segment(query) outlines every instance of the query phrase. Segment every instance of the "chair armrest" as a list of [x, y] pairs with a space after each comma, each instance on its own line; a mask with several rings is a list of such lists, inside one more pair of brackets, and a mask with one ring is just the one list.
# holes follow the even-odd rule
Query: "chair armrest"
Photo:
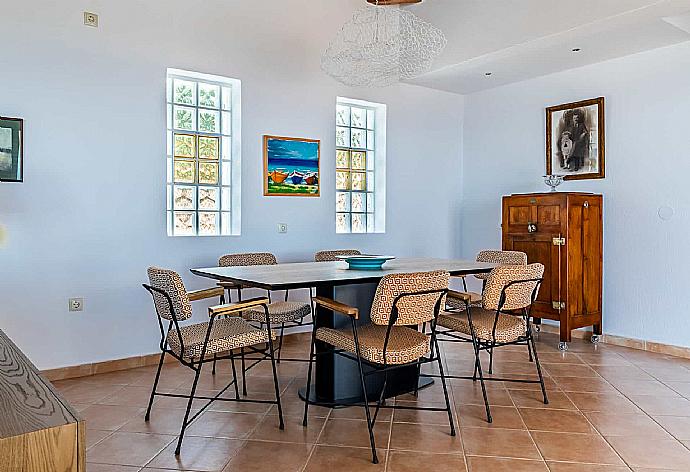
[[267, 297], [258, 297], [239, 302], [213, 306], [209, 307], [209, 315], [211, 316], [226, 315], [239, 313], [249, 308], [266, 305], [268, 305], [269, 301]]
[[336, 301], [325, 297], [317, 296], [312, 298], [315, 304], [331, 310], [354, 318], [355, 319], [359, 319], [359, 309]]
[[462, 292], [451, 290], [449, 290], [447, 296], [447, 297], [455, 299], [466, 302], [479, 302], [482, 300], [482, 296], [479, 294], [471, 292]]
[[218, 296], [219, 297], [224, 295], [224, 289], [220, 287], [211, 288], [193, 291], [188, 292], [188, 296], [190, 301], [196, 301], [200, 300], [214, 297]]

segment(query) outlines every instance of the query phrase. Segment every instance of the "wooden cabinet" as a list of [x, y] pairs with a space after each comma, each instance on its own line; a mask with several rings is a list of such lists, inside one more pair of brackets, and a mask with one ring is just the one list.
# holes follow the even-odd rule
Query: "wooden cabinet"
[[86, 470], [84, 424], [73, 408], [69, 406], [6, 335], [0, 329], [0, 472], [81, 472]]
[[602, 309], [602, 269], [603, 251], [602, 196], [596, 194], [567, 192], [553, 192], [533, 194], [517, 194], [503, 197], [502, 222], [502, 245], [504, 250], [514, 250], [526, 252], [529, 263], [539, 262], [545, 265], [544, 279], [533, 312], [538, 324], [541, 318], [560, 321], [560, 343], [570, 342], [571, 330], [592, 325], [594, 334], [601, 335]]

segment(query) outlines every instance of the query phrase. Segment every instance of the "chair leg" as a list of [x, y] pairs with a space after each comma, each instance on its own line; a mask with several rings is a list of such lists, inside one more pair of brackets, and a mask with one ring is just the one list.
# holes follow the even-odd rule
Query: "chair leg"
[[[456, 434], [454, 422], [447, 390], [446, 380], [442, 364], [440, 353], [437, 357], [438, 366], [444, 394], [447, 410], [451, 433], [451, 436], [455, 436]], [[438, 340], [434, 338], [434, 343], [436, 347], [437, 352], [441, 353], [440, 352], [438, 344]]]
[[212, 375], [214, 376], [216, 375], [216, 371], [217, 355], [215, 352], [214, 354], [212, 368]]
[[175, 455], [179, 456], [184, 435], [186, 429], [189, 416], [194, 397], [201, 372], [203, 364], [204, 363], [200, 362], [196, 372], [189, 398], [188, 403], [177, 444], [175, 451]]
[[529, 358], [529, 362], [533, 362], [533, 357], [531, 345], [529, 341], [527, 343]]
[[157, 385], [159, 381], [162, 368], [164, 361], [165, 351], [163, 351], [160, 358], [159, 363], [154, 382], [146, 413], [145, 417], [145, 421], [150, 421], [150, 414], [152, 406], [156, 392]]
[[242, 379], [243, 384], [242, 387], [243, 396], [247, 396], [246, 377], [245, 355], [244, 348], [241, 348], [240, 352], [241, 356]]
[[489, 367], [488, 372], [489, 374], [493, 374], [493, 354], [494, 346], [493, 343], [489, 350]]
[[285, 324], [284, 322], [281, 324], [280, 337], [278, 349], [277, 361], [278, 365], [280, 363], [282, 350], [284, 332]]
[[232, 371], [233, 379], [234, 383], [235, 397], [237, 400], [239, 397], [239, 390], [238, 379], [236, 370], [234, 354], [233, 350], [230, 350], [230, 355]]
[[381, 406], [385, 404], [385, 392], [387, 387], [388, 377], [388, 373], [387, 370], [384, 374], [384, 381], [379, 398], [377, 402], [375, 411], [373, 416], [372, 423], [372, 427], [375, 427], [375, 423]]
[[475, 371], [478, 375], [480, 382], [481, 387], [487, 416], [487, 422], [492, 424], [492, 416], [490, 410], [489, 402], [482, 370], [480, 358], [480, 352], [479, 347], [476, 340], [473, 339], [473, 342], [475, 350]]
[[279, 417], [279, 429], [284, 431], [284, 424], [281, 401], [280, 396], [280, 391], [278, 381], [278, 377], [276, 368], [276, 364], [274, 355], [273, 342], [272, 342], [270, 330], [268, 330], [268, 337], [269, 351], [274, 381], [275, 394]]
[[364, 405], [372, 453], [372, 461], [375, 465], [379, 463], [376, 450], [375, 441], [373, 430], [373, 425], [371, 417], [364, 373], [357, 334], [354, 317], [351, 320], [355, 344], [355, 348], [357, 359], [360, 377], [364, 400]]
[[308, 417], [308, 409], [311, 390], [311, 381], [313, 364], [315, 361], [315, 340], [316, 326], [314, 323], [312, 332], [309, 357], [308, 373], [307, 377], [306, 386], [306, 393], [304, 411], [303, 422], [303, 426], [307, 427]]
[[548, 399], [546, 391], [542, 373], [538, 357], [535, 342], [530, 332], [528, 342], [531, 342], [534, 359], [537, 370], [539, 377], [542, 392], [543, 396], [544, 404], [549, 404]]

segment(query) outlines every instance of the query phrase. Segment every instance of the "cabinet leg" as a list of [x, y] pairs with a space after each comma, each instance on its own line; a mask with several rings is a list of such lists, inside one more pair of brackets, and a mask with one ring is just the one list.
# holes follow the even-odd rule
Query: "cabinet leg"
[[601, 323], [599, 323], [593, 325], [593, 332], [595, 335], [599, 335], [599, 336], [603, 334], [602, 332], [602, 328]]
[[541, 318], [535, 318], [537, 317], [533, 318], [533, 324], [535, 328], [538, 333], [541, 331]]

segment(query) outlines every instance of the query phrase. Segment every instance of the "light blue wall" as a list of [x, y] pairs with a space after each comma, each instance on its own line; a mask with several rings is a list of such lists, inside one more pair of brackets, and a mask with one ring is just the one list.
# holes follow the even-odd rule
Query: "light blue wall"
[[[687, 319], [690, 302], [690, 253], [687, 242], [690, 231], [690, 207], [688, 142], [690, 107], [690, 44], [686, 44], [660, 49], [466, 96], [463, 161], [462, 256], [471, 257], [481, 248], [500, 247], [501, 195], [548, 190], [540, 178], [545, 172], [545, 107], [600, 96], [606, 97], [606, 179], [564, 182], [558, 190], [595, 192], [604, 194], [604, 333], [690, 347], [690, 324]], [[671, 220], [663, 220], [657, 215], [660, 207], [672, 207], [675, 213]]]
[[[0, 223], [7, 235], [0, 247], [0, 326], [43, 369], [156, 352], [158, 331], [148, 294], [141, 287], [148, 264], [178, 269], [191, 289], [207, 284], [187, 272], [192, 267], [213, 265], [222, 253], [263, 250], [275, 251], [280, 261], [310, 260], [315, 250], [344, 247], [409, 256], [451, 256], [458, 253], [462, 97], [413, 86], [355, 90], [342, 87], [321, 72], [318, 59], [330, 38], [361, 1], [266, 0], [259, 2], [234, 0], [180, 1], [60, 1], [39, 0], [3, 4], [3, 51], [0, 57], [0, 115], [25, 118], [26, 167], [24, 184], [0, 184]], [[242, 79], [242, 236], [216, 238], [168, 238], [165, 223], [165, 68], [174, 67]], [[334, 125], [336, 96], [337, 95], [388, 104], [387, 233], [372, 235], [336, 235], [334, 209]], [[318, 198], [262, 197], [262, 134], [322, 139], [322, 196]], [[100, 29], [82, 26], [82, 9], [100, 13]], [[67, 312], [68, 297], [84, 296], [85, 312], [74, 314]], [[276, 223], [288, 223], [289, 233], [277, 234]]]

